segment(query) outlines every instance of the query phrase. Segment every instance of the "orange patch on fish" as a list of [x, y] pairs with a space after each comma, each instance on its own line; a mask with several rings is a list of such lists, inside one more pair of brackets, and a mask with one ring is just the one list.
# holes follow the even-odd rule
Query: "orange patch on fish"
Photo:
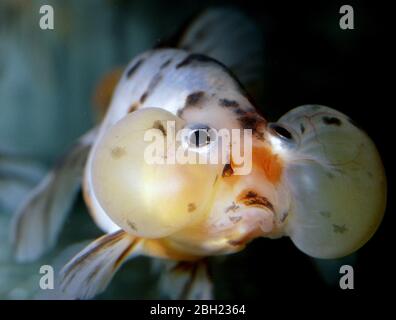
[[98, 120], [102, 120], [110, 104], [112, 96], [116, 86], [118, 83], [123, 73], [123, 68], [120, 67], [112, 70], [104, 75], [100, 80], [96, 87], [93, 97], [93, 104], [95, 108], [95, 112]]
[[272, 153], [270, 149], [265, 147], [253, 147], [252, 153], [253, 153], [252, 157], [253, 165], [263, 170], [267, 178], [271, 183], [275, 184], [279, 182], [280, 180], [283, 169], [283, 165], [282, 161], [277, 154]]

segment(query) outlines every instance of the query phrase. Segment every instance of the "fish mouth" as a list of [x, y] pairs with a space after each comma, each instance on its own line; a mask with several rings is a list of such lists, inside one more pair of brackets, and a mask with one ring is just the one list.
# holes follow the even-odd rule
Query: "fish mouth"
[[242, 222], [242, 227], [236, 229], [235, 237], [234, 237], [227, 242], [233, 246], [242, 246], [246, 244], [252, 240], [259, 237], [265, 237], [272, 236], [272, 234], [275, 234], [276, 228], [277, 230], [273, 212], [267, 209], [268, 207], [261, 203], [256, 203], [252, 204], [243, 204], [238, 208], [239, 214], [237, 217], [243, 217], [234, 222], [236, 226]]
[[249, 238], [263, 236], [267, 236], [273, 233], [276, 228], [276, 216], [274, 207], [270, 200], [266, 197], [253, 190], [245, 190], [238, 195], [235, 201], [235, 203], [238, 207], [245, 223], [245, 227], [249, 230], [248, 235], [244, 236]]

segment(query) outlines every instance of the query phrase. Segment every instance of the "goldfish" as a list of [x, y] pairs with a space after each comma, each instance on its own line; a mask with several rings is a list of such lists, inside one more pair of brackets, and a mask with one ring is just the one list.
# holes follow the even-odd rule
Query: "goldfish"
[[[34, 260], [53, 247], [75, 196], [82, 184], [84, 200], [94, 221], [105, 234], [90, 244], [66, 264], [60, 274], [60, 288], [73, 298], [91, 299], [106, 289], [117, 270], [128, 260], [138, 256], [146, 256], [171, 261], [172, 268], [163, 267], [170, 275], [167, 287], [176, 297], [205, 299], [213, 297], [213, 285], [209, 275], [207, 257], [238, 253], [255, 239], [262, 237], [272, 238], [289, 237], [299, 250], [312, 257], [329, 259], [345, 256], [358, 250], [372, 237], [382, 220], [386, 203], [386, 178], [380, 156], [371, 138], [346, 115], [334, 109], [320, 105], [305, 105], [294, 108], [274, 122], [270, 122], [259, 112], [254, 100], [254, 85], [259, 80], [262, 63], [263, 44], [260, 33], [248, 17], [233, 9], [210, 9], [193, 21], [173, 47], [158, 47], [134, 57], [120, 77], [107, 111], [101, 123], [82, 137], [62, 160], [33, 191], [18, 210], [13, 227], [15, 255], [20, 262]], [[152, 142], [146, 139], [147, 132], [152, 132], [165, 146], [159, 153], [160, 158], [167, 159], [176, 152], [171, 147], [178, 147], [188, 157], [217, 155], [220, 147], [225, 147], [225, 161], [199, 163], [181, 162], [148, 163], [146, 156]], [[238, 132], [239, 137], [247, 135], [251, 142], [249, 149], [212, 132]], [[238, 154], [251, 159], [249, 170], [239, 175], [240, 164], [235, 160]], [[187, 140], [165, 140], [182, 130], [186, 133]]]

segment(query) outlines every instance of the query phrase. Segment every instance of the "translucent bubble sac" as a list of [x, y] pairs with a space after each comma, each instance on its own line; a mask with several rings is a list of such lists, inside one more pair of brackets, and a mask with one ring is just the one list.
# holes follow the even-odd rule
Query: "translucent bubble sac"
[[285, 172], [285, 181], [290, 191], [291, 203], [286, 232], [298, 248], [309, 255], [318, 258], [337, 258], [350, 254], [365, 244], [376, 231], [382, 219], [386, 204], [386, 179], [381, 159], [375, 145], [365, 132], [359, 128], [345, 115], [333, 109], [324, 106], [312, 105], [305, 105], [296, 108], [287, 113], [279, 119], [278, 123], [293, 129], [299, 136], [299, 146], [289, 151]]
[[94, 153], [92, 173], [93, 189], [100, 204], [111, 219], [126, 231], [133, 235], [148, 238], [158, 238], [167, 236], [181, 229], [185, 226], [199, 218], [206, 209], [206, 205], [211, 197], [211, 187], [217, 175], [217, 169], [209, 165], [191, 164], [187, 163], [181, 164], [177, 161], [168, 161], [180, 147], [180, 143], [174, 138], [176, 131], [182, 128], [186, 124], [183, 120], [169, 112], [158, 108], [144, 108], [128, 115], [122, 119], [107, 131], [101, 139]]

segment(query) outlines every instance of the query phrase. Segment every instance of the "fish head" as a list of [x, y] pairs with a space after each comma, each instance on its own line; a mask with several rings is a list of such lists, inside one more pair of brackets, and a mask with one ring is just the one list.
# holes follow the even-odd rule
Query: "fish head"
[[333, 258], [346, 255], [356, 250], [370, 238], [380, 223], [384, 210], [386, 198], [386, 181], [381, 161], [374, 145], [367, 135], [351, 123], [345, 115], [327, 107], [317, 106], [305, 106], [294, 109], [274, 123], [269, 123], [250, 107], [240, 108], [229, 101], [221, 108], [213, 102], [218, 98], [207, 101], [204, 110], [197, 108], [183, 111], [183, 115], [175, 115], [162, 109], [145, 108], [128, 115], [107, 131], [96, 148], [93, 163], [93, 187], [100, 204], [115, 223], [131, 234], [146, 238], [159, 238], [170, 237], [177, 242], [204, 247], [200, 254], [227, 251], [230, 245], [238, 247], [259, 236], [272, 237], [289, 236], [299, 249], [309, 255], [320, 258]]
[[[199, 107], [183, 111], [183, 115], [176, 115], [159, 108], [144, 108], [127, 115], [107, 131], [101, 138], [94, 151], [92, 166], [92, 189], [102, 208], [118, 225], [136, 235], [149, 238], [165, 237], [205, 218], [215, 203], [222, 202], [216, 190], [222, 179], [228, 176], [251, 176], [252, 128], [247, 128], [248, 132], [244, 138], [244, 124], [253, 124], [253, 118], [261, 126], [265, 125], [265, 120], [257, 115], [254, 109], [236, 111], [236, 102], [228, 101], [221, 101], [222, 107], [217, 106], [218, 97], [208, 96], [205, 100], [204, 111]], [[250, 158], [246, 166], [240, 160], [246, 153]], [[224, 183], [233, 188], [232, 177]], [[245, 150], [245, 140], [251, 143]], [[238, 150], [234, 156], [232, 150]], [[220, 195], [228, 197], [228, 193]], [[249, 179], [251, 185], [253, 180]]]

